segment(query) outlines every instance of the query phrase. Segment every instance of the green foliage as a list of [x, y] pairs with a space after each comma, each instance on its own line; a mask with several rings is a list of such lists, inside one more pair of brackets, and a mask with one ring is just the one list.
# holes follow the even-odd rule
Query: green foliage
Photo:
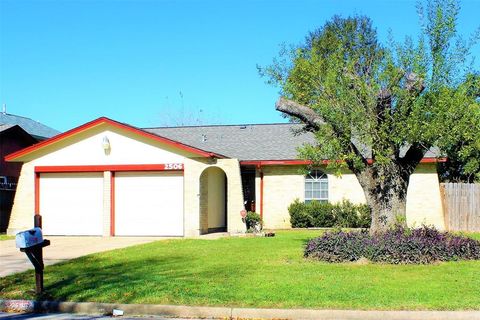
[[15, 239], [15, 238], [16, 237], [3, 234], [0, 234], [0, 241], [6, 240], [10, 240]]
[[369, 228], [371, 224], [371, 220], [372, 212], [371, 208], [366, 204], [361, 204], [356, 207], [358, 219], [357, 222], [357, 227], [360, 228]]
[[371, 211], [367, 204], [354, 204], [347, 200], [342, 200], [342, 202], [334, 204], [332, 209], [334, 220], [334, 226], [339, 227], [345, 227], [366, 228], [370, 227], [371, 217]]
[[357, 228], [366, 228], [370, 227], [371, 219], [371, 211], [368, 205], [364, 204], [354, 204], [347, 200], [334, 204], [324, 202], [312, 201], [308, 203], [302, 203], [299, 199], [295, 199], [293, 203], [288, 208], [290, 216], [290, 220], [292, 227], [297, 228], [320, 227], [334, 227]]
[[262, 229], [263, 223], [261, 218], [259, 214], [255, 212], [249, 211], [246, 216], [245, 219], [246, 226], [247, 228], [247, 232], [252, 232], [259, 231]]
[[451, 234], [447, 232], [441, 232], [433, 228], [425, 226], [415, 229], [408, 229], [398, 226], [383, 233], [369, 234], [364, 230], [360, 232], [346, 232], [340, 231], [324, 233], [321, 237], [310, 240], [305, 249], [304, 257], [311, 257], [329, 262], [335, 262], [356, 261], [364, 257], [373, 262], [396, 264], [425, 264], [443, 261], [474, 260], [480, 260], [480, 241], [475, 240], [464, 236]]
[[312, 217], [312, 227], [329, 227], [338, 226], [337, 223], [340, 222], [336, 219], [335, 206], [327, 202], [312, 201], [307, 204], [305, 204], [306, 214]]
[[290, 222], [293, 228], [307, 228], [313, 226], [313, 220], [311, 215], [307, 212], [305, 203], [299, 201], [299, 199], [295, 199], [293, 203], [289, 205], [288, 209], [290, 216]]
[[[302, 45], [282, 50], [272, 65], [259, 69], [261, 75], [267, 77], [268, 82], [279, 87], [283, 96], [315, 111], [325, 122], [315, 133], [316, 143], [299, 149], [300, 157], [318, 162], [324, 159], [345, 160], [331, 162], [330, 166], [339, 170], [347, 165], [350, 170], [362, 171], [368, 165], [364, 157], [375, 159], [373, 167], [380, 167], [393, 162], [397, 163], [409, 147], [424, 153], [433, 146], [438, 146], [445, 155], [453, 157], [462, 163], [461, 169], [466, 174], [474, 175], [480, 173], [479, 154], [479, 78], [471, 67], [469, 51], [478, 42], [480, 32], [475, 34], [467, 42], [458, 34], [456, 26], [460, 6], [457, 0], [429, 0], [419, 2], [417, 7], [422, 27], [420, 36], [416, 41], [408, 36], [402, 44], [393, 40], [386, 46], [379, 42], [371, 20], [365, 16], [355, 16], [344, 18], [335, 16], [322, 27], [309, 34]], [[409, 160], [414, 168], [418, 160]], [[294, 117], [291, 121], [300, 121]]]
[[[434, 265], [399, 265], [350, 263], [334, 264], [312, 261], [303, 257], [303, 250], [308, 240], [320, 236], [323, 232], [316, 230], [296, 230], [292, 231], [277, 231], [273, 238], [257, 237], [248, 238], [230, 237], [209, 241], [198, 239], [168, 239], [111, 251], [97, 253], [45, 267], [45, 277], [46, 301], [102, 302], [140, 304], [167, 304], [201, 306], [232, 306], [247, 308], [293, 308], [386, 310], [480, 310], [480, 261], [447, 262]], [[35, 280], [34, 271], [29, 271], [0, 278], [0, 299], [36, 299], [34, 291]], [[480, 233], [473, 235], [480, 240]]]
[[[439, 146], [448, 154], [448, 159], [446, 163], [441, 163], [439, 167], [440, 177], [442, 181], [459, 182], [469, 182], [480, 181], [480, 104], [472, 100], [471, 96], [476, 95], [480, 97], [480, 74], [476, 75], [470, 75], [467, 79], [451, 97], [447, 97], [446, 99], [458, 100], [463, 99], [463, 103], [459, 103], [457, 107], [453, 106], [446, 111], [456, 115], [450, 120], [458, 123], [453, 128], [450, 133], [439, 140]], [[451, 126], [453, 123], [447, 123], [445, 127]], [[457, 113], [461, 107], [461, 112]]]

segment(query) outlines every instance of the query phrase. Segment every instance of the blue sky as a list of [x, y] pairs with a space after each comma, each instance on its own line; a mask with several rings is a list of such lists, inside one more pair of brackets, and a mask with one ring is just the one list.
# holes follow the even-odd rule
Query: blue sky
[[[256, 65], [267, 65], [278, 52], [280, 43], [299, 44], [308, 32], [322, 25], [333, 15], [365, 14], [371, 17], [381, 39], [385, 40], [390, 28], [398, 41], [408, 34], [415, 35], [418, 29], [415, 1], [404, 0], [368, 1], [353, 0], [291, 1], [164, 1], [89, 0], [36, 1], [0, 0], [0, 103], [7, 103], [7, 112], [29, 117], [61, 131], [67, 130], [101, 116], [105, 116], [140, 127], [168, 125], [199, 119], [203, 123], [268, 123], [285, 121], [273, 107], [278, 95], [278, 89], [265, 84], [258, 74]], [[480, 0], [464, 0], [459, 21], [460, 31], [468, 36], [479, 24]], [[480, 59], [480, 49], [477, 44], [472, 53]]]

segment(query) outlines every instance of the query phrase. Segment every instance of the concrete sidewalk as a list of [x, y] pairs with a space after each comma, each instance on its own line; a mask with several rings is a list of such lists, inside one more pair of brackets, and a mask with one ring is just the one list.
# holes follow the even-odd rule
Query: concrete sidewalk
[[[68, 260], [93, 253], [111, 250], [159, 240], [165, 240], [170, 238], [156, 237], [93, 237], [89, 236], [81, 237], [59, 236], [49, 236], [45, 237], [51, 241], [51, 245], [44, 248], [44, 261], [45, 265], [49, 265]], [[3, 277], [15, 273], [33, 269], [32, 265], [24, 253], [20, 252], [15, 246], [15, 240], [5, 240], [0, 242], [0, 277]]]
[[39, 301], [17, 300], [0, 300], [0, 311], [29, 313], [27, 312], [46, 312], [91, 314], [100, 315], [111, 314], [113, 309], [119, 309], [123, 311], [125, 317], [144, 316], [158, 316], [180, 318], [225, 319], [280, 319], [303, 320], [420, 320], [480, 320], [480, 311], [404, 311], [328, 310], [304, 309], [262, 309], [227, 307], [214, 307], [166, 305], [132, 304], [94, 303], [88, 302], [79, 303], [73, 302]]

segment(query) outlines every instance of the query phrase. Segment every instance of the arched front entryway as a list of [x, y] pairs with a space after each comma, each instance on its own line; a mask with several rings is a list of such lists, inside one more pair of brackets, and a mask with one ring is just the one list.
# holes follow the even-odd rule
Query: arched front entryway
[[203, 234], [215, 232], [223, 232], [227, 231], [227, 178], [225, 172], [221, 169], [217, 167], [209, 167], [203, 171], [200, 177], [200, 233]]

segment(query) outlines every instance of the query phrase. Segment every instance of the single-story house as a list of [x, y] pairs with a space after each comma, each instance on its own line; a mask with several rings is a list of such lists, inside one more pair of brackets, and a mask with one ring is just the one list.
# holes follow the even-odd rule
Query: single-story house
[[20, 174], [22, 163], [5, 162], [4, 157], [9, 154], [30, 146], [40, 141], [61, 133], [41, 123], [25, 117], [7, 113], [5, 104], [1, 113], [0, 111], [0, 233], [4, 233], [8, 226], [18, 179]]
[[[7, 156], [8, 161], [24, 162], [8, 230], [10, 234], [33, 226], [33, 214], [41, 214], [43, 221], [43, 231], [47, 235], [160, 236], [194, 236], [214, 231], [245, 232], [245, 226], [239, 213], [246, 208], [258, 212], [263, 218], [265, 228], [273, 229], [290, 228], [288, 206], [297, 198], [305, 202], [314, 199], [335, 202], [347, 199], [355, 203], [365, 203], [365, 196], [355, 176], [346, 170], [341, 176], [336, 176], [324, 165], [306, 175], [301, 170], [307, 162], [297, 159], [297, 146], [314, 141], [310, 133], [294, 134], [300, 128], [299, 124], [226, 125], [156, 128], [141, 129], [103, 117]], [[435, 155], [430, 150], [411, 177], [407, 200], [407, 222], [411, 225], [425, 223], [444, 229], [443, 215]]]

